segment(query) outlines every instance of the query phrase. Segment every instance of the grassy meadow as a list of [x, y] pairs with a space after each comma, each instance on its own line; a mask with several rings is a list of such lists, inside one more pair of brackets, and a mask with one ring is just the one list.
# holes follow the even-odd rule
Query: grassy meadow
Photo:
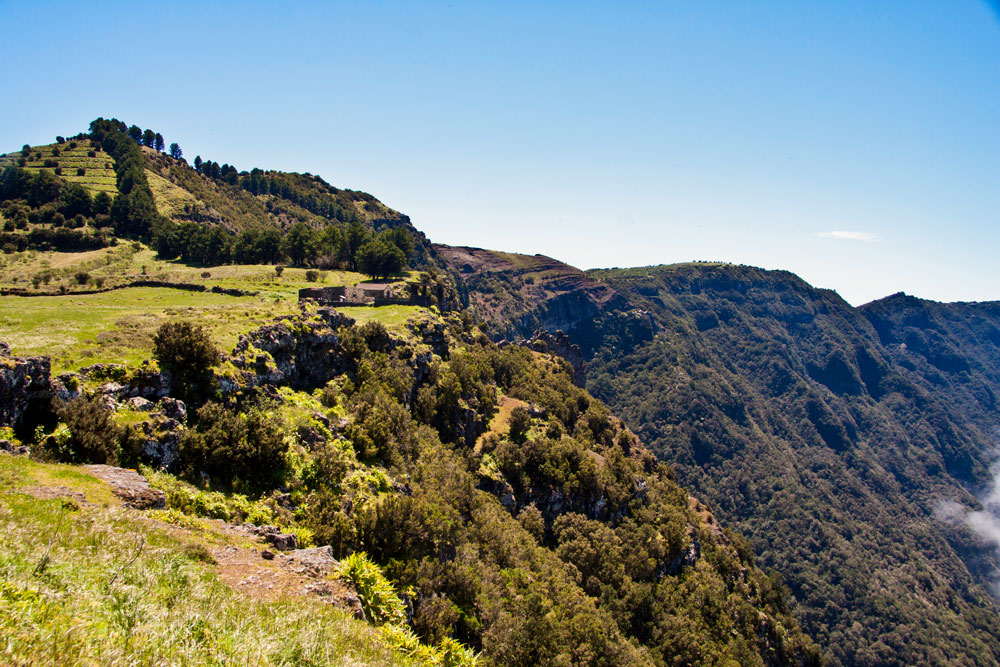
[[[127, 242], [116, 247], [77, 253], [29, 251], [0, 256], [0, 287], [33, 288], [33, 276], [48, 276], [48, 282], [38, 282], [38, 290], [50, 292], [50, 296], [0, 296], [0, 340], [9, 343], [15, 356], [50, 355], [54, 371], [60, 372], [99, 362], [135, 364], [150, 356], [155, 329], [166, 320], [182, 320], [204, 325], [220, 350], [230, 351], [241, 335], [279, 316], [299, 312], [298, 290], [305, 287], [352, 285], [366, 279], [363, 274], [347, 271], [323, 271], [316, 282], [307, 281], [305, 269], [285, 268], [279, 276], [273, 265], [234, 265], [204, 268], [159, 260], [148, 247]], [[414, 306], [387, 306], [378, 308], [350, 307], [340, 309], [361, 324], [377, 318], [390, 328], [399, 329], [423, 310]], [[94, 288], [98, 280], [105, 288], [145, 279], [239, 289], [256, 293], [252, 296], [232, 296], [159, 287], [129, 287], [95, 294], [73, 293]], [[87, 281], [81, 284], [76, 275], [87, 274]], [[67, 293], [59, 294], [59, 287], [64, 286]]]

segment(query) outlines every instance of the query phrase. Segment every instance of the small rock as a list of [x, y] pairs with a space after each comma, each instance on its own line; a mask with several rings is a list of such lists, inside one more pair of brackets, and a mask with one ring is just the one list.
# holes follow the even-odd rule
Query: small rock
[[154, 404], [150, 401], [140, 396], [136, 396], [125, 401], [125, 405], [135, 410], [142, 412], [146, 412], [150, 411], [154, 408]]
[[297, 549], [297, 537], [293, 534], [273, 533], [265, 536], [265, 540], [274, 546], [278, 551], [289, 551]]
[[269, 550], [265, 549], [261, 551], [261, 557], [265, 560], [272, 560], [275, 558], [275, 554]]
[[177, 399], [165, 397], [159, 401], [158, 406], [159, 410], [163, 412], [168, 418], [180, 421], [186, 420], [186, 407], [185, 403]]
[[116, 382], [108, 382], [100, 386], [100, 392], [105, 395], [116, 399], [120, 397], [126, 388], [121, 384]]

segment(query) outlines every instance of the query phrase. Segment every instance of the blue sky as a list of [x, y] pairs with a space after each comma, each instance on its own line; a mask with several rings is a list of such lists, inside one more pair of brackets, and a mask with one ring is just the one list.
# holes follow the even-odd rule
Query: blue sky
[[551, 255], [582, 268], [644, 265], [707, 258], [789, 270], [858, 304], [901, 290], [935, 300], [1000, 300], [1000, 19], [991, 4], [978, 0], [871, 2], [373, 2], [355, 3], [175, 2], [161, 8], [139, 3], [0, 2], [5, 54], [0, 83], [7, 99], [0, 107], [0, 152], [82, 131], [94, 116], [113, 116], [160, 132], [186, 153], [238, 166], [316, 172], [335, 185], [365, 190], [402, 212], [435, 241]]

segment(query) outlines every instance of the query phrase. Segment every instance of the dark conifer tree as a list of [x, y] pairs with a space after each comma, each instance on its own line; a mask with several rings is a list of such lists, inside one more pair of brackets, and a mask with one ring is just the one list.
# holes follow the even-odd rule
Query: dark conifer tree
[[161, 153], [164, 149], [165, 143], [163, 136], [157, 132], [154, 137], [154, 149]]

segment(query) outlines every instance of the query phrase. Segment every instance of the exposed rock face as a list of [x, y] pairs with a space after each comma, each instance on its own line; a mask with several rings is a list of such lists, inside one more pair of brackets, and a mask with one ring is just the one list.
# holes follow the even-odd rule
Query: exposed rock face
[[554, 334], [544, 330], [539, 330], [524, 344], [533, 349], [540, 352], [547, 352], [557, 356], [567, 361], [573, 369], [572, 378], [575, 385], [582, 388], [585, 384], [584, 361], [579, 345], [570, 342], [569, 336], [559, 329]]
[[[243, 373], [240, 382], [243, 386], [274, 385], [288, 385], [299, 390], [321, 386], [344, 370], [344, 358], [339, 352], [337, 330], [342, 326], [351, 326], [354, 320], [332, 309], [320, 309], [315, 319], [295, 318], [284, 318], [241, 336], [231, 358], [232, 364]], [[224, 389], [228, 386], [223, 382]]]
[[32, 419], [30, 413], [34, 411], [47, 411], [49, 402], [52, 397], [52, 388], [50, 382], [50, 363], [47, 357], [18, 358], [11, 355], [10, 348], [6, 343], [0, 342], [0, 426], [19, 428]]
[[111, 487], [116, 496], [122, 499], [125, 506], [135, 509], [161, 509], [165, 508], [166, 501], [164, 492], [151, 487], [146, 479], [134, 471], [105, 465], [87, 465], [86, 469], [95, 476], [107, 482]]
[[[656, 322], [648, 312], [633, 307], [625, 296], [603, 280], [558, 261], [541, 255], [529, 256], [463, 247], [436, 246], [440, 255], [456, 273], [469, 304], [484, 321], [486, 329], [494, 339], [522, 340], [543, 331], [552, 334], [563, 331], [557, 344], [561, 351], [553, 352], [569, 360], [574, 368], [574, 382], [583, 387], [584, 377], [583, 368], [574, 359], [589, 359], [597, 349], [610, 342], [622, 348], [629, 348], [652, 339], [657, 331]], [[579, 346], [578, 352], [572, 349], [573, 343]]]
[[542, 255], [529, 256], [498, 252], [476, 248], [435, 245], [439, 254], [457, 274], [469, 303], [485, 321], [494, 339], [511, 339], [526, 338], [539, 328], [549, 331], [564, 330], [576, 339], [575, 330], [589, 325], [594, 318], [605, 312], [627, 308], [627, 301], [616, 291], [604, 283], [569, 265]]
[[[162, 470], [173, 470], [178, 460], [179, 441], [184, 428], [179, 421], [163, 411], [151, 413], [151, 419], [142, 423], [141, 427], [147, 439], [142, 449], [142, 456], [145, 461]], [[178, 416], [184, 417], [183, 402], [168, 398], [163, 400], [157, 405], [163, 410], [164, 403], [177, 403], [182, 409]], [[177, 410], [173, 410], [171, 414], [178, 415]]]

